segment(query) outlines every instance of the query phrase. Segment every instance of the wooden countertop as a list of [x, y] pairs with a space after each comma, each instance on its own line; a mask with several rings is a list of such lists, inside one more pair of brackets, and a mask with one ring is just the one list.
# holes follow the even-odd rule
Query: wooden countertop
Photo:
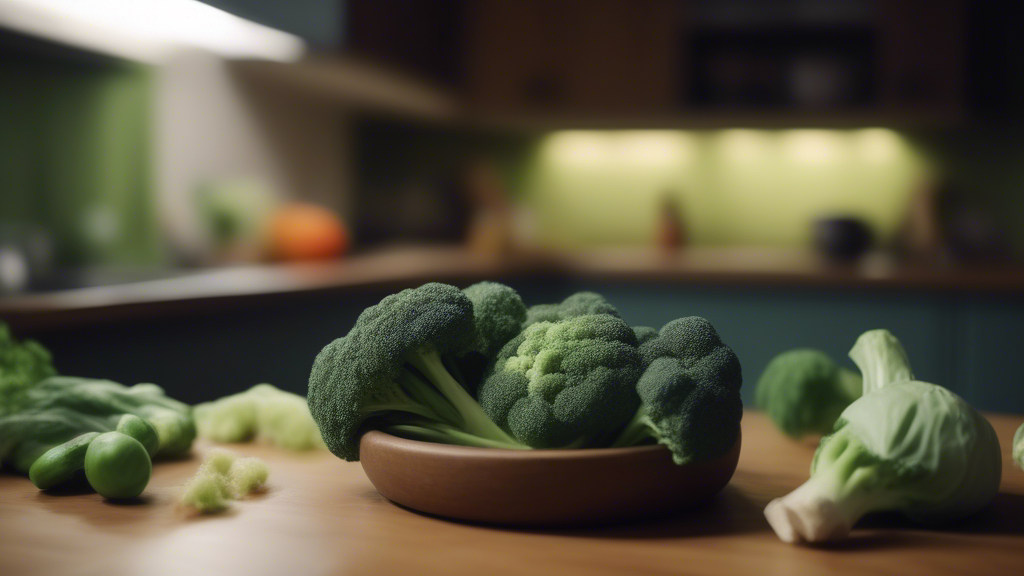
[[[504, 574], [807, 574], [1024, 574], [1024, 472], [1009, 464], [1010, 438], [1024, 416], [990, 416], [1004, 450], [1004, 468], [1001, 492], [992, 506], [978, 517], [956, 526], [926, 530], [892, 517], [866, 520], [844, 544], [818, 548], [791, 546], [778, 541], [761, 513], [768, 500], [785, 494], [805, 480], [814, 446], [786, 441], [760, 413], [748, 412], [743, 419], [743, 446], [738, 469], [730, 485], [709, 504], [666, 520], [588, 529], [558, 530], [521, 530], [464, 524], [429, 517], [395, 506], [378, 495], [356, 463], [344, 463], [327, 453], [293, 454], [266, 447], [239, 445], [237, 451], [266, 459], [272, 470], [267, 493], [241, 502], [225, 515], [194, 517], [175, 507], [178, 486], [196, 470], [198, 458], [159, 464], [141, 502], [125, 505], [108, 504], [95, 494], [53, 495], [39, 492], [23, 477], [0, 475], [0, 575], [94, 574], [115, 575], [210, 574], [410, 574], [419, 576], [435, 574], [499, 575]], [[196, 453], [210, 447], [199, 443]]]
[[121, 317], [139, 319], [233, 305], [243, 306], [291, 296], [385, 286], [392, 287], [414, 286], [429, 281], [468, 283], [485, 279], [518, 278], [537, 276], [598, 281], [619, 280], [714, 286], [955, 291], [1024, 295], [1024, 268], [1020, 265], [977, 267], [939, 267], [900, 265], [880, 254], [868, 256], [855, 265], [827, 263], [815, 251], [756, 247], [696, 247], [670, 253], [641, 249], [613, 249], [567, 253], [520, 253], [498, 256], [478, 255], [458, 246], [395, 247], [324, 263], [253, 265], [182, 271], [180, 276], [164, 279], [12, 296], [0, 297], [0, 318], [17, 330], [32, 330], [84, 322], [107, 321]]

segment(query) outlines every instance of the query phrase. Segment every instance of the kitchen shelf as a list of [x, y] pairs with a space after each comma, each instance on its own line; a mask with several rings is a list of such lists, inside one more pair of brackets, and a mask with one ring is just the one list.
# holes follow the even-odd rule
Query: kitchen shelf
[[961, 124], [965, 121], [961, 110], [931, 109], [885, 109], [801, 111], [739, 109], [735, 110], [719, 110], [705, 109], [646, 114], [640, 113], [521, 112], [499, 113], [484, 112], [468, 113], [465, 122], [475, 127], [518, 132], [542, 132], [554, 130], [599, 130], [664, 129], [704, 130], [742, 128], [751, 129], [788, 129], [811, 128], [835, 129], [870, 128], [880, 127], [898, 129], [945, 128]]
[[285, 63], [256, 60], [234, 60], [231, 65], [241, 78], [308, 97], [333, 102], [343, 107], [363, 111], [392, 114], [397, 116], [429, 121], [451, 121], [457, 117], [460, 107], [456, 97], [442, 87], [408, 74], [392, 70], [384, 66], [341, 54], [315, 54], [293, 63]]
[[753, 247], [697, 247], [670, 253], [641, 249], [612, 249], [567, 253], [539, 252], [492, 256], [477, 255], [460, 246], [421, 246], [384, 249], [327, 263], [254, 265], [182, 272], [182, 276], [148, 281], [14, 296], [0, 299], [0, 318], [17, 328], [43, 329], [77, 322], [110, 321], [121, 317], [140, 318], [230, 305], [250, 305], [256, 301], [304, 294], [416, 285], [429, 281], [467, 283], [492, 278], [499, 279], [547, 277], [575, 280], [660, 282], [675, 285], [803, 288], [909, 290], [1024, 295], [1024, 267], [1019, 265], [938, 267], [900, 264], [880, 254], [869, 255], [856, 264], [830, 264], [812, 250]]

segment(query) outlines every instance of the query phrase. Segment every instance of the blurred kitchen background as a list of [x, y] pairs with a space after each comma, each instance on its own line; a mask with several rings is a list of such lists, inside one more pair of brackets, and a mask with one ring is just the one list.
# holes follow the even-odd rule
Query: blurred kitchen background
[[155, 381], [186, 402], [208, 400], [265, 381], [302, 394], [315, 352], [347, 331], [359, 311], [392, 291], [434, 279], [464, 285], [483, 279], [499, 279], [519, 289], [528, 304], [555, 301], [583, 288], [604, 293], [631, 324], [660, 325], [678, 316], [708, 317], [743, 360], [746, 399], [768, 359], [791, 346], [818, 347], [841, 359], [862, 331], [886, 326], [904, 341], [919, 378], [945, 385], [982, 409], [1024, 412], [1019, 349], [1024, 342], [1024, 94], [1019, 24], [995, 2], [831, 0], [289, 0], [0, 0], [0, 319], [51, 348], [61, 372], [123, 381]]

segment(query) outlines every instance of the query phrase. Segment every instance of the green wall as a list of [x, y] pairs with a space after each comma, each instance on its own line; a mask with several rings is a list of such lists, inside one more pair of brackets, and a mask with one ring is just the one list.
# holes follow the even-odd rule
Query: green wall
[[0, 222], [28, 224], [44, 227], [53, 237], [58, 264], [101, 263], [153, 263], [161, 260], [161, 250], [151, 203], [150, 105], [151, 99], [151, 76], [146, 68], [94, 58], [86, 62], [11, 50], [0, 58], [0, 201]]
[[885, 128], [853, 130], [567, 131], [548, 134], [534, 149], [523, 183], [523, 200], [533, 211], [544, 243], [568, 248], [601, 244], [642, 244], [652, 242], [662, 198], [669, 194], [679, 202], [690, 239], [696, 244], [752, 244], [797, 245], [810, 243], [812, 222], [821, 215], [852, 215], [865, 219], [883, 240], [891, 236], [899, 225], [907, 200], [929, 169], [926, 159], [901, 135]]

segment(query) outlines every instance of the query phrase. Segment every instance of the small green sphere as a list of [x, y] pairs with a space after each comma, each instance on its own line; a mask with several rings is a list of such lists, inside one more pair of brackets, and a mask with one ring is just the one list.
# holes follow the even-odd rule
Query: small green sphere
[[109, 499], [125, 499], [135, 497], [142, 493], [149, 481], [152, 470], [151, 459], [145, 447], [137, 440], [120, 432], [110, 432], [99, 435], [91, 442], [85, 456], [85, 471], [88, 482], [97, 493]]

